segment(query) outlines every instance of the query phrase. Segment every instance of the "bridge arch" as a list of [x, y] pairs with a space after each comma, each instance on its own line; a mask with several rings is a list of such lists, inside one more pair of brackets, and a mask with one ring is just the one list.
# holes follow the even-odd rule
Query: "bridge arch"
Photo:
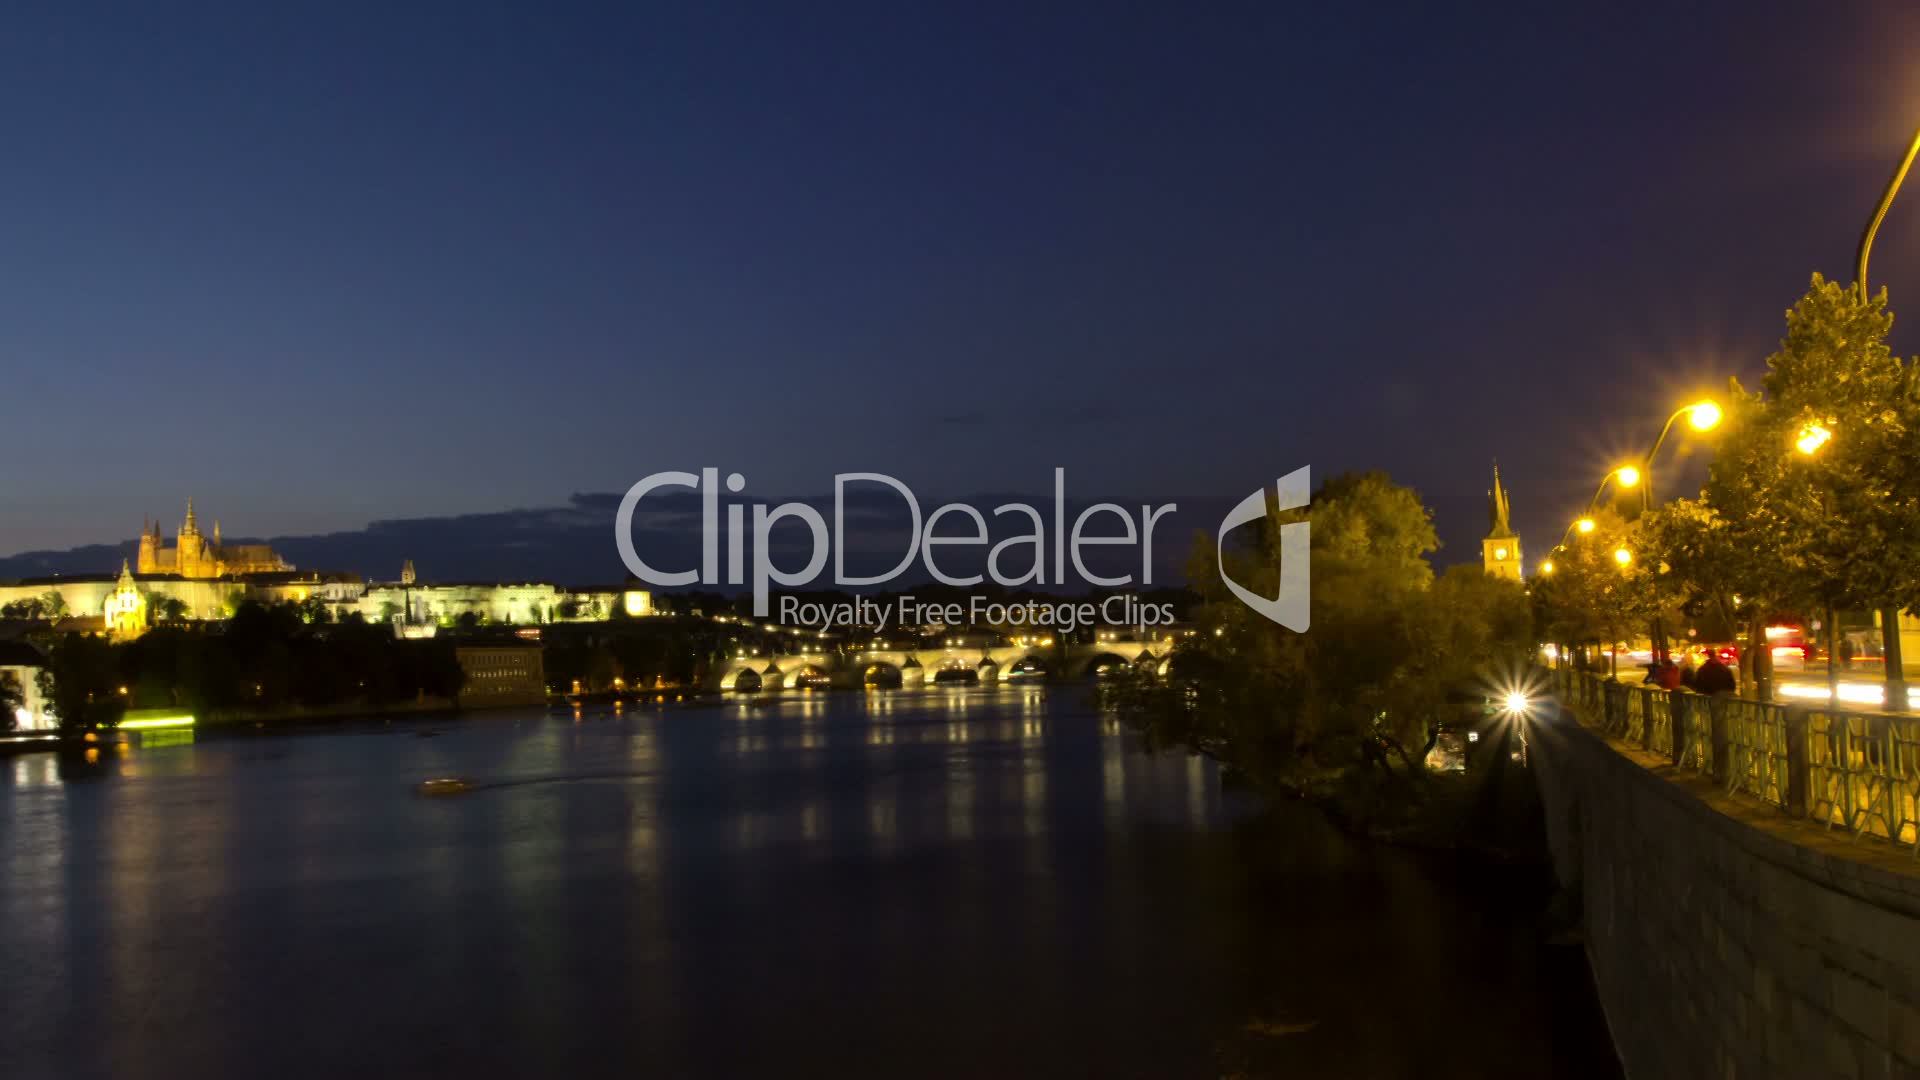
[[899, 688], [904, 684], [905, 678], [901, 667], [885, 660], [870, 660], [862, 670], [861, 681], [864, 686], [883, 688]]
[[1043, 679], [1048, 675], [1050, 670], [1045, 658], [1037, 653], [1030, 652], [1023, 655], [1009, 658], [1003, 669], [1002, 679], [1030, 678]]
[[1105, 674], [1122, 672], [1131, 665], [1132, 661], [1117, 651], [1106, 650], [1098, 652], [1087, 658], [1079, 665], [1078, 673], [1081, 678]]
[[725, 692], [736, 692], [748, 693], [757, 692], [763, 688], [763, 679], [760, 673], [749, 665], [736, 665], [722, 676], [720, 683], [720, 689]]
[[785, 674], [781, 685], [788, 689], [809, 688], [826, 688], [830, 683], [830, 674], [822, 665], [811, 662], [803, 662], [792, 666]]

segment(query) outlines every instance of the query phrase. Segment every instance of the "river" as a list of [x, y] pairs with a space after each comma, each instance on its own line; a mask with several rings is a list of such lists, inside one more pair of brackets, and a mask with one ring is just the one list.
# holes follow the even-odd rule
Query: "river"
[[[155, 737], [87, 764], [36, 753], [0, 763], [0, 1076], [340, 1077], [354, 1075], [1526, 1076], [1608, 1074], [1613, 1068], [1579, 948], [1543, 944], [1541, 874], [1355, 842], [1297, 804], [1273, 808], [1223, 788], [1211, 762], [1179, 754], [1151, 755], [1088, 706], [1086, 687], [1008, 687], [814, 694], [663, 709], [524, 710], [297, 734]], [[426, 798], [421, 781], [465, 778], [470, 793]]]

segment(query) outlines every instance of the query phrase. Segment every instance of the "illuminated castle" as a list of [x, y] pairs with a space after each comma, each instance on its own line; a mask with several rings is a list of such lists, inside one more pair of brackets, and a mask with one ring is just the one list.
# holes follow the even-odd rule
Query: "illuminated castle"
[[200, 533], [190, 498], [185, 518], [173, 547], [164, 547], [158, 522], [144, 527], [139, 540], [136, 573], [143, 575], [173, 574], [186, 579], [216, 579], [228, 576], [289, 571], [293, 568], [267, 545], [223, 545], [219, 523], [215, 522], [210, 538]]
[[1511, 526], [1508, 494], [1502, 485], [1496, 463], [1493, 472], [1493, 488], [1488, 492], [1490, 524], [1489, 534], [1483, 539], [1483, 565], [1488, 574], [1517, 581], [1522, 579], [1521, 563], [1522, 559], [1520, 539]]

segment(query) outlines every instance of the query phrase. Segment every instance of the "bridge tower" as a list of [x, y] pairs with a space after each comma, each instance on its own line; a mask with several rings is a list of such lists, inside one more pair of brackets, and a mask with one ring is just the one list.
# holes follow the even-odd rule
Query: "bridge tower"
[[1508, 495], [1501, 482], [1496, 461], [1493, 470], [1493, 485], [1489, 493], [1490, 530], [1483, 542], [1483, 567], [1488, 574], [1516, 581], [1522, 580], [1522, 553], [1520, 539], [1511, 527]]

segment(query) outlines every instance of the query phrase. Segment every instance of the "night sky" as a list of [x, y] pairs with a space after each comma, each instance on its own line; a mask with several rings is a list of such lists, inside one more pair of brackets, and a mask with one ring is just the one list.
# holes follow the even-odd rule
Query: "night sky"
[[[1752, 381], [1813, 270], [1849, 279], [1857, 234], [1920, 116], [1919, 13], [1902, 4], [1526, 5], [1044, 5], [783, 5], [782, 9], [458, 3], [10, 6], [0, 37], [0, 425], [0, 553], [130, 540], [146, 512], [175, 524], [188, 494], [233, 535], [284, 536], [355, 530], [372, 521], [563, 506], [662, 469], [736, 468], [766, 495], [824, 491], [834, 470], [884, 470], [928, 494], [1047, 490], [1058, 464], [1081, 495], [1236, 496], [1293, 469], [1383, 468], [1428, 496], [1453, 560], [1477, 558], [1489, 460], [1499, 458], [1532, 556], [1548, 548], [1614, 456], [1644, 450], [1670, 408], [1737, 373]], [[1875, 246], [1874, 281], [1920, 304], [1920, 191], [1895, 207]], [[1920, 351], [1920, 334], [1901, 323], [1895, 351]]]

